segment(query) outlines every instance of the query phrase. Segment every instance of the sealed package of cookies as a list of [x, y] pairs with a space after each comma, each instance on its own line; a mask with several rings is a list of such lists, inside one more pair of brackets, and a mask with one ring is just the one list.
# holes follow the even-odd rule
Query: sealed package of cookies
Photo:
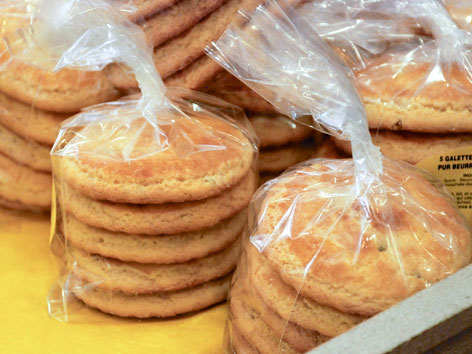
[[282, 2], [271, 1], [264, 7], [259, 7], [253, 14], [243, 13], [242, 25], [230, 27], [221, 38], [208, 49], [208, 53], [228, 70], [269, 101], [281, 112], [294, 119], [311, 115], [313, 127], [321, 127], [336, 138], [350, 141], [353, 159], [313, 159], [298, 165], [258, 189], [250, 204], [247, 232], [243, 244], [243, 250], [229, 293], [229, 314], [224, 345], [227, 353], [304, 353], [439, 281], [470, 263], [472, 252], [471, 228], [440, 181], [415, 166], [383, 156], [370, 137], [365, 109], [357, 90], [353, 73], [294, 9]]
[[0, 44], [0, 207], [18, 210], [39, 211], [49, 211], [51, 206], [52, 167], [49, 153], [58, 134], [60, 125], [64, 120], [80, 111], [84, 107], [116, 99], [121, 94], [107, 79], [101, 71], [84, 71], [65, 69], [53, 73], [41, 68], [40, 55], [25, 61], [19, 58], [13, 58], [10, 53], [15, 37], [21, 36], [21, 29], [29, 25], [32, 11], [31, 1], [21, 0], [5, 0], [0, 3], [0, 35], [3, 39]]
[[[106, 1], [86, 0], [61, 2], [45, 0], [41, 2], [32, 20], [32, 26], [22, 31], [11, 46], [16, 57], [24, 59], [42, 54], [42, 67], [56, 70], [63, 67], [79, 69], [99, 70], [110, 62], [120, 62], [130, 66], [140, 84], [141, 95], [89, 107], [63, 123], [52, 151], [53, 177], [53, 200], [51, 248], [61, 267], [60, 277], [51, 291], [48, 299], [50, 315], [66, 321], [86, 305], [106, 313], [126, 317], [168, 317], [203, 309], [226, 299], [229, 283], [238, 258], [242, 231], [246, 221], [247, 207], [255, 190], [257, 151], [255, 139], [242, 109], [209, 96], [178, 88], [166, 88], [156, 71], [151, 53], [140, 27], [130, 22]], [[59, 13], [63, 16], [55, 22], [52, 18]]]

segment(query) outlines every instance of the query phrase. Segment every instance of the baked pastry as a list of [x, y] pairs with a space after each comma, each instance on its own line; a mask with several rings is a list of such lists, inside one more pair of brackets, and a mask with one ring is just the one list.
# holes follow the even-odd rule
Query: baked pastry
[[[197, 200], [214, 196], [235, 185], [247, 175], [252, 165], [254, 157], [254, 149], [250, 141], [236, 128], [224, 120], [202, 115], [191, 119], [183, 116], [175, 116], [172, 125], [160, 125], [164, 135], [178, 141], [170, 141], [170, 146], [162, 148], [156, 145], [155, 130], [143, 120], [136, 120], [128, 128], [124, 125], [117, 129], [112, 124], [107, 127], [92, 125], [85, 127], [81, 134], [69, 143], [70, 150], [80, 145], [77, 156], [61, 158], [61, 172], [65, 182], [80, 193], [95, 199], [124, 203], [149, 204], [157, 204]], [[128, 159], [121, 154], [128, 145], [134, 144], [135, 135], [141, 135]], [[195, 147], [196, 151], [181, 151], [177, 148], [183, 144], [191, 149]], [[147, 158], [136, 158], [141, 154], [149, 154]], [[179, 135], [173, 135], [173, 131], [179, 131]], [[99, 154], [104, 150], [108, 155]]]
[[[389, 131], [381, 130], [379, 131], [371, 131], [373, 143], [379, 147], [382, 153], [386, 156], [408, 162], [412, 164], [416, 164], [431, 156], [447, 153], [449, 151], [461, 148], [472, 147], [472, 134], [439, 134], [417, 133], [402, 131]], [[335, 140], [336, 146], [347, 154], [351, 155], [351, 147], [348, 141]]]
[[370, 129], [404, 130], [427, 133], [466, 133], [472, 131], [472, 113], [469, 108], [472, 97], [472, 84], [465, 73], [459, 69], [456, 65], [452, 65], [448, 74], [447, 80], [433, 80], [426, 82], [434, 63], [410, 60], [406, 65], [402, 58], [402, 52], [379, 57], [366, 68], [357, 72], [356, 76], [364, 102]]

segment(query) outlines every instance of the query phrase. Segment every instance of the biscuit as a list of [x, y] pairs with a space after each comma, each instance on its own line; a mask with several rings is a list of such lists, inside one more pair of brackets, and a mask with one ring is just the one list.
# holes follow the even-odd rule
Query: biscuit
[[81, 300], [87, 305], [98, 309], [103, 312], [123, 317], [149, 318], [152, 317], [170, 317], [189, 312], [200, 310], [225, 300], [232, 274], [230, 274], [222, 278], [215, 280], [190, 288], [171, 292], [164, 292], [147, 294], [131, 295], [120, 292], [114, 292], [83, 284], [76, 280], [71, 289], [74, 295]]
[[[321, 164], [314, 159], [311, 164], [290, 173], [278, 179], [271, 187], [261, 205], [265, 217], [257, 225], [254, 235], [268, 235], [275, 240], [265, 247], [264, 254], [285, 283], [300, 291], [301, 295], [325, 306], [329, 306], [343, 312], [368, 316], [375, 315], [463, 267], [469, 263], [472, 245], [469, 228], [452, 201], [427, 180], [423, 172], [403, 162], [383, 158], [383, 185], [388, 196], [389, 214], [392, 219], [391, 227], [386, 227], [377, 208], [369, 217], [370, 223], [361, 227], [359, 223], [366, 217], [364, 208], [359, 208], [357, 198], [352, 198], [354, 166], [353, 160], [324, 160]], [[290, 217], [290, 227], [280, 227], [281, 220], [289, 210], [296, 210]], [[444, 234], [452, 247], [444, 246]], [[279, 239], [278, 230], [283, 230], [284, 236]], [[417, 217], [426, 210], [427, 214], [423, 217]], [[364, 236], [359, 248], [360, 235]], [[396, 241], [393, 247], [391, 237]], [[292, 204], [296, 200], [296, 209]], [[303, 238], [298, 234], [303, 231]]]
[[84, 224], [71, 215], [66, 216], [65, 238], [71, 243], [87, 252], [117, 259], [124, 261], [130, 261], [146, 263], [180, 263], [207, 256], [222, 250], [235, 240], [243, 229], [246, 219], [246, 210], [244, 210], [210, 228], [185, 233], [169, 235], [139, 235], [111, 232]]
[[346, 153], [341, 149], [337, 147], [334, 141], [335, 139], [332, 137], [326, 137], [323, 141], [314, 151], [312, 158], [320, 158], [339, 159], [343, 159], [351, 157], [350, 153]]
[[0, 93], [0, 123], [11, 131], [24, 138], [30, 140], [47, 145], [53, 145], [59, 132], [61, 123], [70, 115], [48, 112], [34, 108]]
[[114, 0], [128, 6], [130, 5], [135, 8], [127, 15], [127, 18], [132, 21], [138, 21], [153, 15], [172, 6], [180, 0], [131, 0], [133, 1], [125, 0]]
[[261, 354], [286, 353], [302, 353], [295, 350], [283, 340], [277, 337], [273, 331], [262, 321], [260, 313], [253, 308], [246, 302], [234, 297], [230, 299], [229, 304], [230, 317], [234, 325], [249, 343]]
[[[156, 68], [163, 79], [165, 79], [176, 72], [183, 69], [204, 55], [204, 47], [213, 41], [217, 40], [224, 31], [239, 8], [253, 8], [262, 1], [260, 0], [228, 0], [217, 9], [190, 29], [169, 40], [165, 43], [158, 47], [154, 48], [153, 58]], [[120, 64], [111, 64], [106, 69], [108, 78], [119, 88], [128, 90], [133, 89], [138, 89], [138, 85], [132, 73], [128, 71]]]
[[160, 264], [125, 262], [87, 253], [69, 245], [68, 250], [69, 261], [72, 274], [89, 283], [93, 283], [98, 287], [112, 291], [119, 291], [130, 294], [141, 294], [179, 290], [192, 287], [223, 276], [231, 272], [236, 265], [239, 252], [240, 238], [222, 251], [184, 263]]
[[250, 284], [245, 284], [241, 281], [236, 281], [229, 293], [230, 302], [234, 300], [246, 303], [251, 307], [256, 310], [263, 322], [273, 331], [275, 335], [296, 350], [304, 353], [316, 347], [330, 339], [330, 337], [324, 336], [317, 332], [306, 329], [290, 321], [283, 319], [268, 307], [250, 287]]
[[167, 86], [174, 86], [185, 87], [194, 90], [199, 90], [211, 80], [219, 73], [223, 72], [224, 70], [220, 65], [207, 56], [203, 56], [183, 69], [170, 76], [164, 81]]
[[[373, 143], [378, 146], [383, 154], [388, 157], [405, 161], [412, 164], [416, 164], [431, 156], [447, 153], [449, 151], [470, 146], [472, 148], [472, 134], [439, 134], [417, 133], [402, 131], [371, 131]], [[335, 140], [336, 146], [347, 154], [351, 154], [351, 146], [349, 141]]]
[[[103, 134], [103, 123], [98, 128], [95, 124], [87, 126], [68, 143], [75, 156], [62, 157], [60, 162], [63, 179], [80, 193], [95, 199], [112, 201], [117, 203], [156, 204], [197, 200], [217, 195], [237, 183], [247, 174], [253, 164], [255, 149], [246, 136], [237, 128], [227, 121], [210, 116], [190, 117], [183, 116], [175, 116], [172, 125], [163, 123], [160, 127], [167, 138], [170, 146], [164, 149], [156, 144], [155, 129], [148, 123], [143, 120], [135, 120], [132, 124], [115, 127], [112, 122], [107, 134]], [[132, 144], [133, 150], [129, 160], [123, 158], [122, 154]], [[195, 145], [202, 150], [191, 153]], [[144, 153], [146, 158], [139, 157]]]
[[268, 148], [260, 150], [259, 161], [259, 170], [262, 172], [273, 172], [282, 171], [293, 165], [309, 159], [315, 150], [315, 146], [312, 141], [304, 141], [306, 142], [276, 147]]
[[231, 328], [230, 339], [226, 340], [230, 347], [224, 352], [228, 354], [230, 353], [233, 354], [235, 353], [238, 354], [259, 354], [259, 352], [249, 343], [247, 341], [237, 328], [233, 324], [229, 324], [230, 328]]
[[123, 232], [133, 234], [137, 233], [150, 235], [163, 234], [173, 234], [194, 231], [213, 226], [243, 210], [249, 203], [254, 192], [256, 183], [254, 174], [251, 172], [238, 184], [229, 190], [219, 195], [203, 200], [190, 202], [149, 205], [118, 204], [90, 199], [80, 194], [64, 184], [64, 190], [59, 192], [64, 196], [60, 203], [80, 221], [86, 224], [116, 232]]
[[151, 18], [147, 19], [143, 29], [149, 46], [157, 47], [166, 41], [178, 35], [193, 26], [210, 13], [218, 9], [226, 0], [181, 0], [174, 5], [158, 13]]
[[18, 206], [18, 203], [40, 209], [48, 209], [51, 205], [51, 194], [52, 178], [50, 174], [39, 172], [22, 165], [18, 164], [0, 153], [0, 197]]
[[206, 85], [202, 89], [203, 91], [220, 98], [226, 101], [241, 107], [248, 111], [265, 114], [279, 114], [275, 107], [235, 77], [228, 72], [224, 71], [218, 74], [213, 80], [207, 81]]
[[37, 207], [29, 205], [26, 205], [22, 203], [6, 199], [0, 196], [0, 210], [1, 212], [1, 208], [9, 209], [21, 212], [45, 212], [49, 210], [46, 208]]
[[254, 246], [248, 245], [246, 248], [249, 260], [248, 270], [250, 283], [248, 284], [253, 290], [268, 307], [286, 321], [292, 322], [306, 329], [317, 332], [327, 337], [334, 337], [343, 333], [366, 319], [366, 317], [353, 315], [341, 312], [333, 308], [321, 305], [297, 293], [295, 289], [287, 284], [285, 284], [278, 274], [269, 266], [267, 261], [264, 256], [258, 253]]
[[314, 130], [307, 126], [297, 123], [293, 120], [285, 116], [279, 115], [253, 114], [249, 115], [249, 119], [260, 142], [259, 146], [262, 148], [273, 146], [279, 146], [303, 141], [314, 134]]
[[64, 69], [54, 73], [42, 70], [25, 64], [17, 60], [13, 60], [0, 70], [0, 91], [7, 95], [28, 105], [31, 105], [38, 109], [61, 113], [74, 113], [79, 112], [82, 108], [96, 104], [117, 99], [121, 95], [118, 91], [111, 83], [102, 72], [94, 71], [83, 71]]
[[381, 56], [365, 69], [355, 73], [364, 101], [370, 129], [403, 130], [428, 133], [465, 133], [472, 132], [472, 112], [470, 108], [470, 102], [472, 98], [472, 85], [467, 76], [456, 66], [451, 66], [450, 72], [452, 83], [440, 80], [425, 84], [424, 81], [430, 73], [432, 63], [422, 63], [406, 64], [398, 60], [399, 56]]
[[26, 140], [5, 128], [4, 126], [0, 124], [0, 152], [14, 161], [27, 166], [35, 170], [46, 172], [51, 172], [52, 169], [50, 155], [50, 147], [48, 147]]

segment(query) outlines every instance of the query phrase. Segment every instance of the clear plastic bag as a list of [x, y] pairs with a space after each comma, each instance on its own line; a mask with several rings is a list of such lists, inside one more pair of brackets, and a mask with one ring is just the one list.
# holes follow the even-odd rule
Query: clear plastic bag
[[58, 133], [61, 122], [87, 106], [118, 98], [121, 94], [107, 79], [100, 71], [90, 72], [66, 69], [53, 73], [41, 68], [41, 56], [39, 52], [32, 57], [25, 60], [11, 55], [16, 49], [16, 45], [22, 41], [22, 35], [31, 22], [35, 7], [31, 2], [23, 0], [5, 0], [0, 3], [0, 35], [2, 39], [0, 45], [0, 206], [19, 210], [49, 211], [51, 203], [52, 168], [49, 153]]
[[472, 251], [471, 229], [440, 182], [424, 172], [406, 163], [384, 157], [372, 143], [363, 106], [357, 92], [353, 74], [297, 12], [284, 2], [271, 1], [251, 14], [243, 13], [241, 25], [230, 27], [220, 39], [207, 49], [209, 55], [246, 84], [267, 99], [281, 112], [295, 119], [308, 115], [312, 116], [312, 125], [340, 138], [351, 141], [353, 160], [314, 159], [294, 167], [275, 180], [268, 182], [257, 191], [251, 203], [246, 237], [241, 258], [230, 290], [229, 303], [230, 312], [225, 339], [225, 348], [228, 353], [258, 352], [263, 353], [292, 353], [305, 352], [442, 279], [470, 263]]
[[121, 62], [133, 68], [143, 94], [89, 107], [64, 122], [51, 153], [53, 166], [53, 198], [51, 249], [61, 266], [60, 277], [51, 290], [48, 301], [50, 315], [61, 320], [94, 321], [93, 311], [81, 311], [82, 317], [73, 317], [85, 303], [104, 312], [126, 317], [167, 317], [199, 310], [224, 300], [239, 251], [240, 235], [245, 222], [246, 208], [255, 189], [256, 179], [257, 143], [243, 110], [210, 96], [178, 88], [166, 89], [156, 70], [142, 30], [128, 20], [108, 2], [99, 0], [62, 1], [43, 0], [31, 16], [31, 25], [10, 38], [10, 50], [16, 58], [32, 62], [46, 70], [58, 70], [65, 68], [99, 70], [111, 62]]

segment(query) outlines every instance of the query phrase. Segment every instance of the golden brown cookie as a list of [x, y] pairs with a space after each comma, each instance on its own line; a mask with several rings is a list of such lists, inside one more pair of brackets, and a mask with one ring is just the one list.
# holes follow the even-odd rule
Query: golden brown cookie
[[[228, 0], [217, 9], [211, 13], [193, 27], [155, 48], [153, 57], [156, 68], [163, 79], [165, 79], [176, 72], [183, 69], [204, 55], [204, 49], [206, 45], [219, 38], [233, 18], [237, 10], [241, 8], [251, 9], [261, 2], [261, 0]], [[108, 66], [106, 70], [108, 78], [119, 88], [128, 90], [133, 89], [138, 89], [137, 83], [132, 73], [121, 65], [113, 64]]]
[[207, 256], [222, 250], [237, 238], [244, 226], [246, 219], [246, 210], [244, 210], [210, 228], [185, 233], [166, 235], [138, 235], [113, 232], [83, 224], [69, 213], [66, 217], [65, 237], [69, 242], [90, 253], [118, 259], [124, 261], [131, 261], [145, 263], [180, 263]]
[[316, 347], [330, 339], [329, 337], [321, 335], [320, 333], [306, 329], [290, 321], [284, 319], [266, 305], [251, 287], [250, 283], [236, 280], [230, 292], [229, 296], [230, 302], [233, 300], [246, 303], [257, 312], [262, 320], [274, 333], [276, 337], [284, 341], [294, 349], [304, 353]]
[[[170, 146], [164, 149], [156, 144], [155, 129], [143, 119], [117, 128], [112, 123], [106, 135], [103, 123], [98, 127], [94, 125], [88, 125], [67, 144], [76, 156], [67, 156], [60, 158], [61, 173], [65, 181], [80, 193], [95, 199], [112, 201], [117, 203], [156, 204], [197, 200], [217, 195], [239, 182], [249, 171], [253, 163], [255, 149], [243, 132], [225, 120], [209, 116], [187, 117], [176, 115], [172, 125], [160, 125], [161, 129], [170, 142]], [[124, 151], [130, 152], [129, 160], [122, 157]], [[127, 149], [132, 143], [134, 148], [131, 152]], [[193, 148], [200, 150], [192, 152]]]
[[119, 5], [132, 7], [130, 13], [126, 16], [132, 21], [139, 21], [155, 14], [159, 12], [168, 8], [176, 3], [181, 0], [131, 0], [115, 0]]
[[284, 282], [276, 272], [269, 266], [265, 257], [258, 252], [254, 246], [248, 244], [246, 249], [248, 256], [248, 269], [249, 275], [247, 279], [241, 279], [246, 282], [245, 286], [249, 288], [273, 311], [286, 321], [292, 322], [306, 329], [317, 332], [328, 337], [334, 337], [350, 329], [367, 318], [361, 316], [357, 316], [341, 312], [333, 308], [321, 305], [297, 293], [295, 289]]
[[195, 286], [223, 276], [231, 272], [236, 265], [239, 252], [240, 238], [223, 250], [205, 257], [182, 263], [161, 264], [126, 262], [91, 254], [71, 246], [68, 247], [69, 265], [72, 273], [79, 278], [89, 283], [94, 283], [98, 287], [112, 291], [119, 291], [130, 294], [143, 294], [156, 292], [173, 291]]
[[227, 339], [227, 343], [229, 346], [224, 353], [228, 354], [259, 354], [259, 352], [249, 343], [247, 341], [237, 328], [231, 323], [227, 325], [231, 328], [230, 338]]
[[[449, 151], [470, 146], [472, 148], [472, 134], [439, 134], [417, 133], [402, 131], [383, 131], [371, 131], [373, 143], [379, 147], [382, 153], [386, 156], [408, 162], [412, 164], [416, 164], [429, 157], [445, 153]], [[347, 154], [351, 154], [351, 144], [347, 141], [335, 140], [336, 146]]]
[[39, 172], [25, 166], [18, 164], [0, 153], [0, 197], [16, 205], [19, 203], [33, 208], [46, 209], [50, 208], [51, 204], [51, 191], [52, 181], [51, 174]]
[[[279, 178], [271, 187], [260, 207], [265, 212], [263, 220], [258, 222], [254, 235], [268, 235], [275, 241], [265, 247], [264, 254], [283, 281], [300, 291], [301, 295], [325, 306], [329, 306], [344, 312], [368, 316], [379, 313], [418, 291], [460, 269], [469, 263], [472, 247], [470, 230], [459, 211], [454, 206], [452, 201], [427, 180], [422, 172], [408, 164], [395, 160], [384, 159], [382, 181], [388, 197], [388, 214], [392, 219], [391, 227], [386, 227], [379, 214], [383, 210], [375, 209], [369, 216], [371, 222], [361, 227], [360, 222], [366, 217], [364, 209], [358, 206], [358, 199], [352, 198], [354, 166], [352, 160], [325, 160], [322, 164], [314, 160], [312, 164]], [[290, 227], [280, 228], [279, 222], [290, 209], [295, 212], [290, 217]], [[444, 245], [444, 234], [451, 246]], [[278, 229], [284, 233], [281, 239]], [[296, 200], [296, 209], [291, 205]], [[419, 217], [425, 210], [427, 215]], [[321, 210], [324, 216], [320, 219]], [[362, 241], [362, 247], [357, 246]]]
[[207, 56], [203, 56], [185, 68], [168, 77], [164, 82], [168, 86], [174, 86], [185, 87], [194, 90], [199, 90], [218, 74], [225, 70], [217, 63]]
[[[0, 70], [0, 91], [26, 104], [42, 110], [63, 113], [75, 113], [88, 106], [117, 99], [120, 95], [116, 88], [112, 85], [102, 72], [92, 72], [64, 69], [54, 73], [41, 70], [23, 63], [17, 60], [13, 60]], [[0, 57], [0, 64], [6, 63]]]
[[309, 159], [315, 149], [315, 144], [310, 140], [300, 143], [296, 143], [279, 147], [273, 147], [260, 150], [259, 163], [259, 170], [262, 172], [280, 172], [293, 165]]
[[424, 84], [424, 80], [430, 75], [431, 63], [410, 63], [406, 65], [403, 61], [396, 60], [399, 56], [382, 56], [365, 69], [356, 73], [357, 79], [364, 101], [370, 129], [403, 130], [428, 133], [472, 133], [472, 112], [470, 108], [470, 102], [472, 98], [472, 84], [464, 73], [456, 66], [451, 67], [450, 73], [453, 84], [440, 80]]
[[285, 116], [279, 115], [257, 114], [249, 115], [249, 119], [260, 142], [259, 146], [262, 148], [273, 146], [274, 147], [300, 142], [306, 139], [314, 134], [314, 130], [304, 125], [296, 123], [295, 121]]
[[212, 80], [207, 81], [205, 85], [202, 89], [209, 94], [222, 98], [226, 101], [241, 107], [248, 111], [266, 114], [279, 114], [279, 112], [267, 101], [231, 74], [225, 71], [221, 72]]
[[261, 354], [286, 353], [302, 353], [292, 348], [290, 345], [283, 340], [277, 337], [275, 333], [265, 323], [261, 318], [260, 314], [246, 302], [241, 299], [232, 297], [229, 302], [229, 308], [231, 321], [233, 321], [234, 325], [249, 343]]
[[54, 113], [36, 109], [19, 101], [13, 99], [1, 93], [0, 94], [0, 123], [13, 132], [24, 138], [35, 141], [41, 144], [49, 145], [53, 145], [59, 132], [60, 126], [65, 119], [69, 117], [69, 114], [64, 114]]
[[152, 17], [147, 19], [143, 29], [147, 40], [147, 43], [153, 47], [157, 47], [166, 41], [176, 36], [195, 25], [203, 18], [220, 7], [226, 0], [181, 0], [172, 6], [156, 14]]
[[59, 192], [64, 196], [60, 203], [80, 221], [89, 225], [117, 232], [124, 232], [132, 234], [138, 233], [151, 235], [162, 234], [173, 234], [194, 231], [213, 226], [243, 210], [249, 203], [255, 189], [256, 178], [253, 173], [249, 173], [243, 180], [231, 189], [211, 198], [198, 201], [149, 205], [120, 204], [89, 199], [63, 184], [64, 190]]
[[339, 159], [343, 159], [348, 158], [352, 155], [350, 153], [346, 153], [341, 149], [337, 147], [334, 141], [334, 138], [330, 137], [326, 137], [323, 141], [314, 151], [312, 158], [322, 158]]
[[153, 317], [170, 317], [203, 309], [222, 301], [226, 298], [228, 288], [232, 275], [230, 274], [224, 277], [191, 288], [170, 292], [163, 292], [147, 294], [131, 295], [120, 292], [114, 292], [94, 287], [82, 282], [82, 286], [79, 286], [80, 283], [76, 280], [74, 286], [70, 289], [74, 294], [78, 298], [91, 307], [97, 308], [103, 312], [124, 317], [148, 318]]
[[25, 165], [35, 170], [46, 172], [51, 172], [52, 168], [51, 164], [50, 151], [51, 148], [25, 139], [18, 135], [10, 131], [2, 125], [0, 123], [0, 152], [11, 159], [20, 164]]

